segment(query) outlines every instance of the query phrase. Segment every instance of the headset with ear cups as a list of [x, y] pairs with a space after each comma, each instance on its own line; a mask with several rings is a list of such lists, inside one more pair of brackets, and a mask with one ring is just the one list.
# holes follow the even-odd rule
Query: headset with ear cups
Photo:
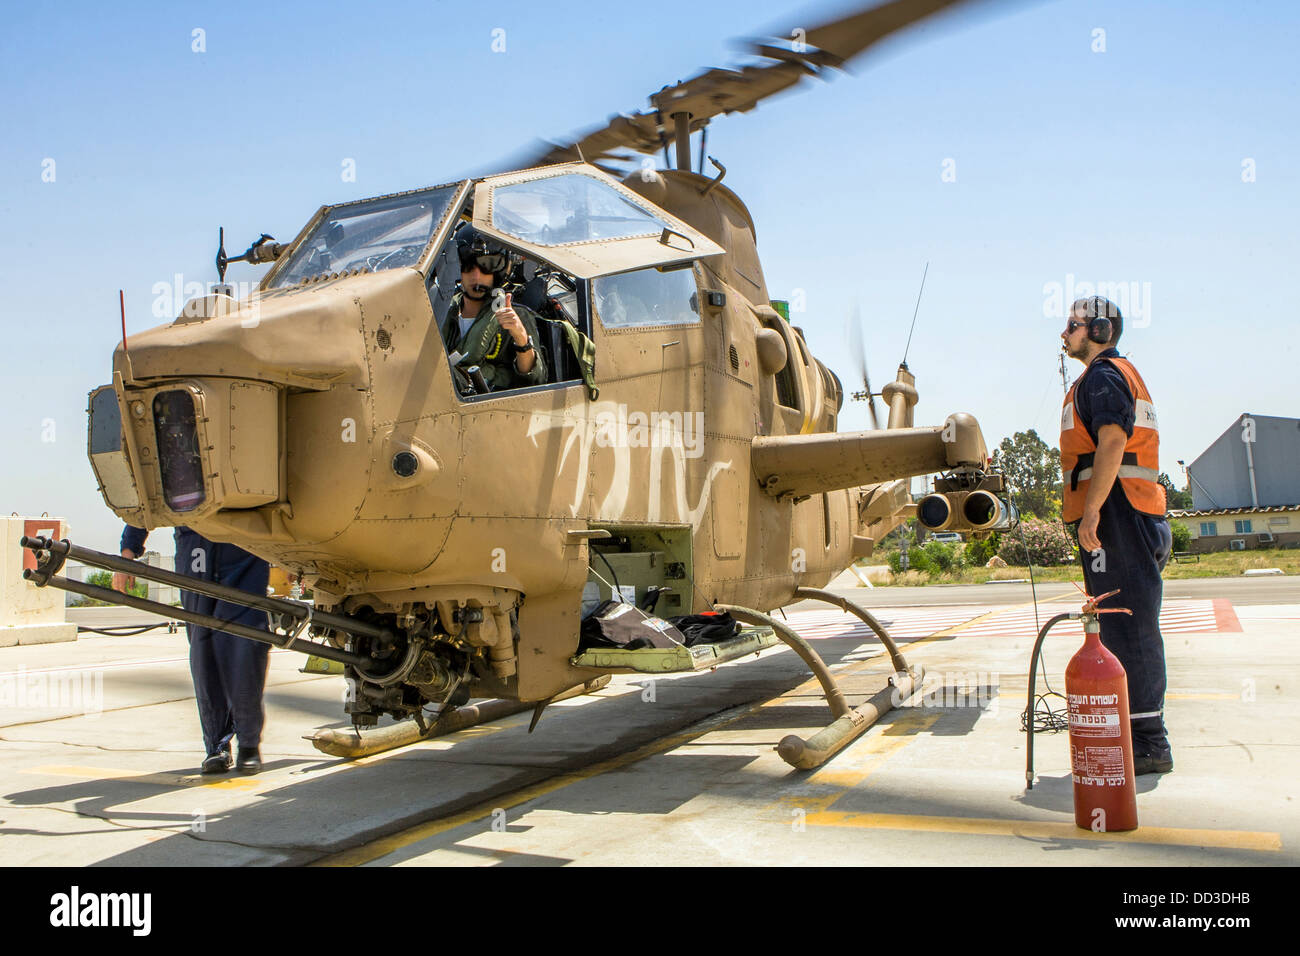
[[1122, 321], [1118, 308], [1106, 299], [1098, 296], [1094, 296], [1087, 300], [1084, 317], [1088, 318], [1087, 335], [1088, 339], [1097, 344], [1107, 344], [1111, 342], [1114, 326], [1110, 316], [1112, 312], [1116, 320]]

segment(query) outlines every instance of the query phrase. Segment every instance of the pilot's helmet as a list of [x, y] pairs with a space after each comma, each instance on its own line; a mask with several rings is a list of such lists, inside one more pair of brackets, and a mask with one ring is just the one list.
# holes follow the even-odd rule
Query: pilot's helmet
[[492, 274], [494, 287], [503, 285], [508, 277], [512, 266], [512, 257], [508, 250], [497, 241], [480, 233], [466, 222], [460, 226], [455, 235], [455, 241], [462, 271], [476, 262], [481, 270]]

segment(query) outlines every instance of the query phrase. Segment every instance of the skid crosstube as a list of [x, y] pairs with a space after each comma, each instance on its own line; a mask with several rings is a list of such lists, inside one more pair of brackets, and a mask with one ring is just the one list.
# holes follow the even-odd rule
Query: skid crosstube
[[799, 598], [829, 602], [860, 618], [878, 634], [890, 654], [895, 671], [889, 679], [889, 685], [856, 708], [849, 708], [832, 674], [812, 646], [786, 624], [756, 610], [732, 605], [717, 605], [714, 609], [727, 612], [743, 623], [771, 627], [779, 639], [792, 648], [811, 669], [823, 688], [832, 717], [831, 723], [806, 740], [793, 734], [782, 739], [776, 748], [783, 760], [799, 769], [813, 769], [820, 766], [871, 727], [879, 718], [919, 690], [924, 676], [924, 668], [908, 666], [892, 640], [871, 614], [845, 598], [827, 592], [801, 588], [795, 594]]

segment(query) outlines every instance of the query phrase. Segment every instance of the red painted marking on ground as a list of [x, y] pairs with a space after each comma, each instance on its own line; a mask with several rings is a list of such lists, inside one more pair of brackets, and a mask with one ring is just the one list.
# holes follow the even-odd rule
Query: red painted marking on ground
[[1213, 599], [1213, 607], [1217, 629], [1221, 632], [1243, 632], [1241, 623], [1228, 598]]

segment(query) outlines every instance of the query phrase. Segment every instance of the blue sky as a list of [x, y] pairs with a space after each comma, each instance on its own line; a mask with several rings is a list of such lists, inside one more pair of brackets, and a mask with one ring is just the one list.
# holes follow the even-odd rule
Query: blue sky
[[[1284, 278], [1295, 270], [1300, 192], [1297, 69], [1300, 11], [1294, 4], [1059, 2], [1007, 4], [896, 40], [831, 82], [814, 84], [711, 126], [708, 146], [753, 214], [771, 295], [807, 301], [795, 322], [851, 388], [844, 324], [855, 303], [862, 311], [873, 386], [884, 386], [901, 357], [924, 263], [931, 266], [908, 361], [919, 382], [918, 423], [939, 423], [951, 410], [973, 411], [991, 444], [1030, 427], [1055, 444], [1062, 389], [1057, 361], [1060, 317], [1043, 315], [1053, 284], [1118, 283], [1133, 294], [1123, 346], [1145, 376], [1162, 419], [1162, 466], [1182, 485], [1176, 459], [1192, 460], [1243, 412], [1296, 417], [1296, 331]], [[462, 4], [393, 2], [368, 6], [283, 2], [248, 11], [203, 4], [66, 4], [9, 8], [0, 40], [0, 288], [0, 319], [8, 339], [0, 421], [0, 508], [66, 514], [78, 541], [111, 550], [119, 526], [100, 501], [85, 456], [85, 393], [107, 380], [118, 333], [117, 289], [125, 289], [129, 332], [153, 326], [157, 282], [212, 280], [217, 226], [224, 225], [232, 253], [264, 231], [289, 240], [319, 205], [447, 181], [503, 161], [536, 138], [557, 138], [646, 104], [646, 95], [706, 68], [738, 62], [728, 38], [806, 30], [845, 6], [772, 3], [541, 4], [505, 1], [480, 14]], [[866, 427], [865, 406], [847, 405], [841, 429]], [[260, 271], [236, 265], [229, 278], [255, 282]], [[493, 52], [493, 30], [504, 29], [505, 52]]]

